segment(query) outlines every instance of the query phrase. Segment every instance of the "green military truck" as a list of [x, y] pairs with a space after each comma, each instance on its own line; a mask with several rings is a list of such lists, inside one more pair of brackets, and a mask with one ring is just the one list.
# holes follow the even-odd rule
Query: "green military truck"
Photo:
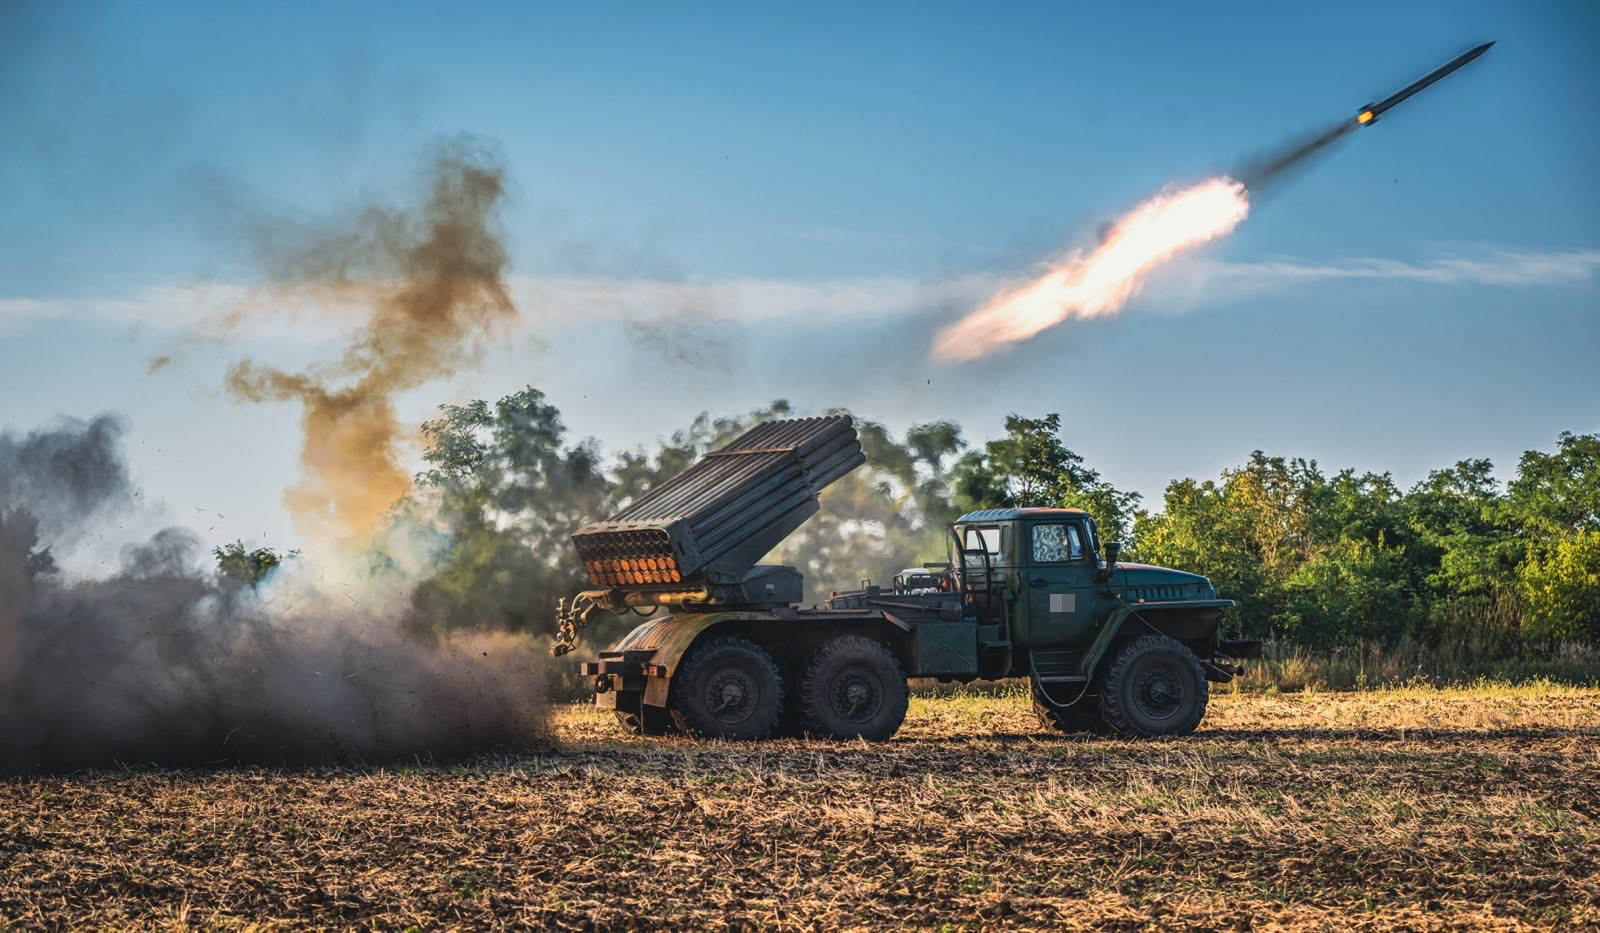
[[1093, 517], [1078, 509], [995, 509], [964, 514], [951, 525], [950, 564], [919, 585], [836, 592], [820, 605], [803, 608], [803, 580], [796, 568], [756, 563], [818, 510], [819, 491], [865, 461], [851, 418], [838, 416], [765, 422], [645, 493], [609, 520], [586, 526], [572, 537], [593, 588], [560, 605], [557, 655], [568, 652], [594, 613], [635, 611], [650, 617], [580, 670], [595, 685], [597, 706], [612, 709], [623, 727], [641, 733], [758, 740], [778, 733], [886, 741], [898, 730], [907, 709], [909, 676], [959, 682], [1027, 676], [1040, 719], [1055, 729], [1153, 737], [1190, 734], [1205, 715], [1209, 682], [1226, 682], [1241, 672], [1240, 659], [1260, 656], [1260, 644], [1221, 636], [1222, 611], [1230, 606], [1203, 576], [1120, 560], [1117, 542], [1101, 543]]

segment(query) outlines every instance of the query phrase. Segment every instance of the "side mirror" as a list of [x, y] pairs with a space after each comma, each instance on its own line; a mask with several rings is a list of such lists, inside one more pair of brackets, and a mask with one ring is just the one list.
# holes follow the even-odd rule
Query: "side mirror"
[[1099, 582], [1109, 582], [1116, 567], [1120, 555], [1121, 543], [1116, 541], [1109, 541], [1104, 544], [1105, 560], [1105, 566], [1096, 573]]

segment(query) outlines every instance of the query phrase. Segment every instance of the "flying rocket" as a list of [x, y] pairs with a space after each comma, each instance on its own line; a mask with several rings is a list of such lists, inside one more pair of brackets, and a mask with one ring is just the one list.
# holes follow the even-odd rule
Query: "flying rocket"
[[1381, 114], [1479, 57], [1493, 45], [1493, 40], [1470, 50], [1390, 96], [1375, 104], [1367, 104], [1355, 118], [1355, 122], [1360, 125], [1366, 125], [1376, 121]]

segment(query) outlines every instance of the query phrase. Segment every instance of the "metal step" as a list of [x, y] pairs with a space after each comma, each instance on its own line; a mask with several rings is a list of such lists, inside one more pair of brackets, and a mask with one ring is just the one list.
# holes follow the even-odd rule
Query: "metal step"
[[1033, 651], [1030, 658], [1033, 672], [1042, 682], [1081, 682], [1085, 679], [1079, 674], [1079, 667], [1083, 657], [1083, 651]]

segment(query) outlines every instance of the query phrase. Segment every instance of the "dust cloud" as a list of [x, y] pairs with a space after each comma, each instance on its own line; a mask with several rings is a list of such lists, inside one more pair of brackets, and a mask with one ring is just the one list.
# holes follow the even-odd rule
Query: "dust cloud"
[[122, 549], [120, 571], [99, 579], [66, 579], [56, 565], [55, 547], [107, 526], [107, 519], [132, 508], [134, 491], [120, 445], [125, 427], [113, 417], [67, 422], [26, 434], [0, 433], [0, 772], [150, 764], [187, 766], [217, 763], [303, 764], [410, 759], [530, 745], [543, 737], [544, 666], [535, 645], [510, 634], [468, 632], [439, 637], [411, 634], [409, 596], [415, 586], [399, 531], [391, 529], [381, 555], [323, 555], [316, 563], [288, 560], [257, 588], [215, 576], [195, 534], [175, 526]]

